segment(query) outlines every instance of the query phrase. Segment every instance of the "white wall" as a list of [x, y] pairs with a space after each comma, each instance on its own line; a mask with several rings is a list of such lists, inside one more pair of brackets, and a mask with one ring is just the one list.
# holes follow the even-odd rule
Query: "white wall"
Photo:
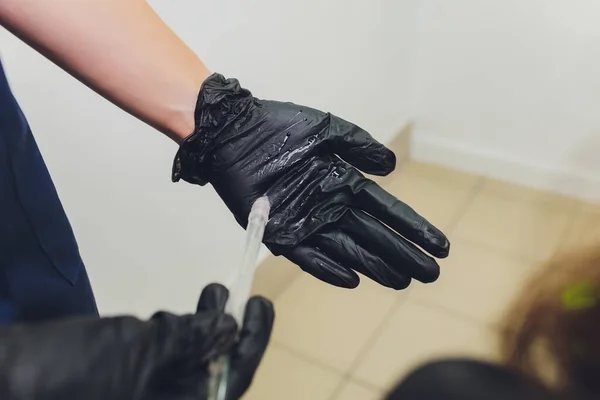
[[413, 87], [416, 127], [414, 149], [415, 157], [502, 178], [593, 199], [600, 200], [600, 54], [600, 2], [593, 0], [455, 0], [425, 0], [418, 2], [416, 47]]
[[[180, 311], [191, 310], [202, 287], [209, 281], [229, 281], [240, 256], [243, 233], [210, 187], [204, 188], [170, 182], [170, 171], [175, 145], [148, 127], [130, 117], [92, 92], [6, 32], [0, 29], [0, 52], [13, 90], [29, 120], [73, 226], [103, 313], [133, 312], [145, 315], [159, 308]], [[329, 110], [361, 125], [383, 141], [390, 139], [408, 118], [409, 58], [413, 27], [413, 0], [364, 2], [356, 0], [317, 1], [233, 0], [155, 0], [150, 3], [203, 59], [211, 69], [237, 78], [260, 97], [293, 101]]]

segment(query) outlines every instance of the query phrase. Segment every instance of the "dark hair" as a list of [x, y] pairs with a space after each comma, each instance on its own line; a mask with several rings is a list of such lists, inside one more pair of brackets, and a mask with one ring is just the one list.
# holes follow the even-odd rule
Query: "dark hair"
[[594, 398], [600, 398], [600, 245], [590, 248], [557, 256], [544, 267], [529, 281], [508, 311], [504, 320], [505, 329], [501, 342], [501, 351], [505, 365], [522, 373], [534, 380], [569, 398], [573, 398], [577, 394], [585, 393]]

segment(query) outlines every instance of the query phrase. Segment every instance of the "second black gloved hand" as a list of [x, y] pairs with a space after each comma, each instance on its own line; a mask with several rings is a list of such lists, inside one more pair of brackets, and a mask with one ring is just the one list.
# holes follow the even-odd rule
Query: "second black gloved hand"
[[307, 272], [324, 281], [342, 287], [355, 288], [359, 282], [357, 271], [386, 286], [398, 289], [407, 288], [412, 278], [425, 282], [436, 281], [440, 269], [435, 260], [420, 250], [414, 243], [436, 257], [447, 257], [450, 245], [445, 235], [408, 206], [362, 175], [358, 169], [370, 174], [387, 175], [395, 169], [395, 155], [360, 128], [331, 114], [293, 104], [256, 99], [235, 80], [214, 74], [204, 82], [200, 91], [195, 113], [196, 131], [182, 142], [175, 159], [172, 178], [202, 185], [210, 182], [241, 225], [246, 227], [248, 214], [253, 203], [259, 196], [267, 195], [271, 203], [270, 219], [265, 232], [264, 242], [275, 255], [283, 255]]
[[102, 400], [207, 400], [208, 364], [219, 355], [230, 354], [230, 368], [226, 400], [237, 400], [247, 390], [268, 344], [274, 317], [272, 303], [262, 298], [254, 297], [247, 303], [244, 321], [236, 343], [237, 325], [232, 317], [222, 312], [229, 293], [225, 287], [216, 284], [207, 286], [200, 297], [196, 314], [180, 316], [159, 312], [148, 321], [127, 317], [59, 321], [35, 325], [11, 326], [0, 328], [0, 398], [15, 400], [55, 400], [71, 399]]

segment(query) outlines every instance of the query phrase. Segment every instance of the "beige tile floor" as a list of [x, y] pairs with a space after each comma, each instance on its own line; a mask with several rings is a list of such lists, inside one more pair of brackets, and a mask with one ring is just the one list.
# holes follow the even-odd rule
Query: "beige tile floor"
[[246, 400], [379, 400], [392, 385], [412, 368], [430, 359], [453, 355], [472, 356], [493, 360], [496, 356], [496, 336], [500, 328], [499, 320], [506, 306], [534, 270], [557, 250], [572, 248], [576, 243], [600, 241], [600, 205], [587, 204], [568, 198], [417, 162], [409, 162], [395, 175], [380, 181], [385, 188], [407, 203], [447, 233], [452, 242], [451, 257], [440, 262], [442, 269], [440, 280], [430, 285], [413, 283], [408, 290], [397, 292], [381, 287], [364, 278], [356, 290], [343, 290], [321, 283], [281, 258], [269, 258], [259, 271], [254, 291], [275, 301], [277, 315], [272, 342]]

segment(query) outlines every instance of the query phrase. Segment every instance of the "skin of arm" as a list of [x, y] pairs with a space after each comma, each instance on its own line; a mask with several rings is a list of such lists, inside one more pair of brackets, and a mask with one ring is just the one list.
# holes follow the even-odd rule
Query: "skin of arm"
[[145, 0], [0, 0], [0, 24], [89, 87], [116, 105], [162, 132], [178, 143], [192, 132], [194, 127], [194, 111], [199, 90], [203, 82], [210, 74], [205, 65], [193, 52], [160, 18]]

